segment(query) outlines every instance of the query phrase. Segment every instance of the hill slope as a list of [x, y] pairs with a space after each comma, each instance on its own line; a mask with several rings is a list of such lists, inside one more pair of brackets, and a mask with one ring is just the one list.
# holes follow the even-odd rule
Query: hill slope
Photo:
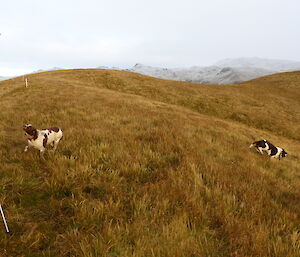
[[[4, 205], [10, 227], [14, 233], [11, 237], [0, 232], [0, 256], [230, 256], [295, 256], [299, 251], [300, 178], [299, 174], [300, 72], [278, 74], [242, 84], [222, 87], [161, 80], [127, 72], [102, 70], [67, 70], [28, 75], [29, 88], [25, 89], [21, 78], [0, 82], [0, 173], [0, 202]], [[37, 151], [22, 154], [25, 143], [21, 129], [22, 123], [31, 123], [40, 128], [55, 125], [61, 126], [64, 131], [64, 139], [55, 154], [47, 153], [44, 159], [39, 158]], [[285, 148], [290, 155], [284, 161], [272, 161], [248, 150], [248, 145], [253, 141], [264, 137]]]

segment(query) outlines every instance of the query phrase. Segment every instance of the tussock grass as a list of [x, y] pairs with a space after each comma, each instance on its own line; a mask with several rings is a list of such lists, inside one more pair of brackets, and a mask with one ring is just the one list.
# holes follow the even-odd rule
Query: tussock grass
[[[0, 256], [6, 256], [233, 256], [298, 256], [300, 249], [300, 190], [299, 100], [300, 72], [279, 74], [238, 85], [212, 86], [161, 80], [127, 72], [98, 70], [73, 70], [42, 73], [28, 76], [30, 88], [26, 89], [21, 78], [0, 82], [0, 200], [4, 207], [10, 227], [14, 233], [11, 237], [0, 232]], [[21, 124], [30, 122], [40, 128], [56, 124], [64, 129], [64, 138], [55, 154], [47, 152], [42, 160], [36, 151], [22, 152], [25, 145]], [[272, 161], [248, 149], [250, 142], [264, 137], [277, 145], [283, 146], [291, 156], [281, 161]]]

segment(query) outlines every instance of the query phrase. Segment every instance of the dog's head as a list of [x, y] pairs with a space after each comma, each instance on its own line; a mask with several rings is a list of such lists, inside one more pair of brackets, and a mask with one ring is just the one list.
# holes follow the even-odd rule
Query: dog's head
[[288, 155], [286, 151], [283, 149], [282, 150], [281, 155], [282, 157], [286, 157]]
[[34, 139], [35, 140], [38, 136], [38, 134], [36, 128], [35, 128], [30, 124], [26, 124], [24, 125], [23, 126], [23, 130], [25, 131], [25, 135], [30, 139]]

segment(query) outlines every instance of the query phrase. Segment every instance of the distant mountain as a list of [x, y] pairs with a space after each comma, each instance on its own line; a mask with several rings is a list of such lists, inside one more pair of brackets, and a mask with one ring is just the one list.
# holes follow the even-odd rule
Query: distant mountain
[[291, 61], [287, 60], [281, 60], [269, 59], [257, 58], [253, 57], [255, 58], [246, 58], [226, 59], [222, 60], [216, 63], [215, 65], [221, 67], [245, 68], [256, 68], [280, 72], [291, 71], [300, 69], [300, 62]]
[[11, 77], [8, 77], [0, 76], [0, 81], [3, 80], [9, 79]]
[[51, 71], [62, 70], [62, 68], [58, 67], [52, 67], [54, 68], [46, 69], [41, 69], [31, 72], [34, 73], [38, 73], [42, 72]]
[[159, 78], [165, 79], [185, 81], [208, 84], [227, 84], [238, 83], [255, 78], [280, 72], [289, 71], [300, 70], [300, 62], [285, 61], [256, 58], [239, 58], [237, 59], [227, 59], [217, 62], [214, 66], [200, 67], [196, 66], [188, 68], [178, 68], [172, 69], [147, 66], [141, 64], [137, 64], [132, 68], [127, 70], [130, 71]]
[[103, 69], [118, 70], [122, 70], [124, 69], [114, 66], [99, 66], [95, 68], [98, 69]]

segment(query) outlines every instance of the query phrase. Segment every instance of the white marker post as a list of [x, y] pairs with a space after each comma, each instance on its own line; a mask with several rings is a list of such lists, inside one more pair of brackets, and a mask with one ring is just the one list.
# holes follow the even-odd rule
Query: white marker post
[[7, 224], [3, 210], [1, 204], [0, 205], [0, 209], [3, 220], [5, 227], [7, 233], [10, 234], [10, 232]]
[[28, 88], [28, 81], [26, 77], [25, 80], [25, 87]]

